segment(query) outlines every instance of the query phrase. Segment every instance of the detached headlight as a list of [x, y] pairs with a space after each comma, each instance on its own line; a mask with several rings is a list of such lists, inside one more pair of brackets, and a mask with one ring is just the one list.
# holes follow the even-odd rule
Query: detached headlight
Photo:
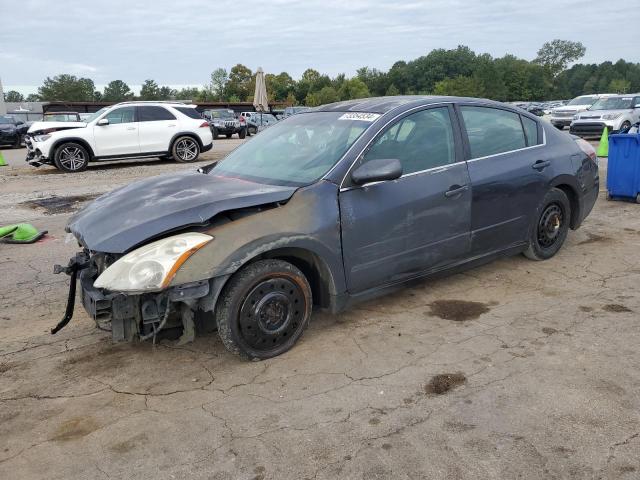
[[623, 114], [621, 113], [615, 113], [611, 114], [606, 114], [601, 117], [605, 120], [613, 120], [621, 116]]
[[32, 137], [35, 142], [43, 142], [47, 140], [52, 136], [48, 134], [43, 134], [45, 135], [37, 135]]
[[131, 252], [118, 260], [101, 274], [94, 283], [94, 287], [117, 291], [150, 291], [159, 290], [167, 287], [182, 264], [199, 249], [214, 238], [206, 234], [196, 233], [185, 233], [153, 242]]

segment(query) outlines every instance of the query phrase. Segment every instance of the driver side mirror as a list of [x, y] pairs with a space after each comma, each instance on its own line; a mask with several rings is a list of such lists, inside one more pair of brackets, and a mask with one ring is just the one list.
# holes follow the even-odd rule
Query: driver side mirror
[[363, 185], [367, 183], [382, 181], [393, 180], [398, 178], [402, 175], [403, 171], [401, 163], [398, 159], [374, 159], [366, 162], [354, 170], [351, 175], [351, 179], [355, 185]]
[[101, 118], [97, 123], [98, 126], [104, 126], [109, 125], [109, 120], [106, 118]]

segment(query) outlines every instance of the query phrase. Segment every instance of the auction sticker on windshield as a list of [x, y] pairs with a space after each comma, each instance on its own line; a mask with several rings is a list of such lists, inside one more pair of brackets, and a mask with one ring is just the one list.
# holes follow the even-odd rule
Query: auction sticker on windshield
[[346, 113], [337, 119], [340, 120], [357, 120], [370, 122], [374, 121], [382, 115], [375, 113], [371, 113], [353, 112], [351, 113]]

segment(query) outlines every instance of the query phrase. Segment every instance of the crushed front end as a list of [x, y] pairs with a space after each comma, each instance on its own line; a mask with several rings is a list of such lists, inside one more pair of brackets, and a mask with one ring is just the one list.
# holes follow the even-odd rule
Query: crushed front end
[[79, 284], [81, 301], [86, 311], [100, 329], [110, 331], [114, 342], [129, 342], [137, 339], [141, 340], [154, 339], [159, 332], [166, 328], [183, 326], [183, 333], [181, 343], [192, 341], [195, 335], [194, 318], [195, 312], [198, 308], [207, 309], [208, 302], [204, 301], [210, 292], [210, 282], [205, 280], [168, 288], [158, 292], [132, 293], [114, 292], [95, 287], [94, 282], [105, 270], [119, 259], [123, 255], [94, 252], [85, 249], [71, 258], [67, 267], [56, 266], [53, 273], [65, 273], [71, 276], [69, 294], [65, 317], [51, 332], [55, 334], [71, 320], [74, 308], [76, 283]]

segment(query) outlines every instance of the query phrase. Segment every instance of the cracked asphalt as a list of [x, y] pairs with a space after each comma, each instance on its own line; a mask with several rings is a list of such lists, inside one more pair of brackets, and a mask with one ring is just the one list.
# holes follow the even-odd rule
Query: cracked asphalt
[[[192, 345], [177, 347], [171, 342], [111, 345], [109, 334], [98, 330], [79, 305], [71, 324], [54, 337], [47, 332], [62, 317], [68, 288], [68, 277], [52, 275], [53, 263], [65, 263], [77, 248], [65, 241], [64, 226], [71, 212], [83, 204], [82, 200], [53, 211], [22, 202], [57, 197], [95, 195], [138, 178], [194, 166], [155, 162], [93, 166], [82, 174], [66, 175], [47, 168], [33, 171], [20, 163], [24, 152], [3, 150], [11, 166], [0, 168], [0, 224], [25, 220], [51, 233], [38, 245], [0, 245], [0, 478], [7, 479], [336, 479], [640, 479], [640, 297], [640, 205], [605, 201], [603, 191], [594, 211], [580, 230], [571, 233], [561, 253], [547, 262], [532, 262], [519, 255], [447, 278], [423, 282], [336, 316], [317, 312], [299, 344], [283, 356], [263, 362], [245, 362], [227, 352], [215, 333], [201, 334]], [[222, 140], [203, 161], [220, 158], [239, 142]]]

